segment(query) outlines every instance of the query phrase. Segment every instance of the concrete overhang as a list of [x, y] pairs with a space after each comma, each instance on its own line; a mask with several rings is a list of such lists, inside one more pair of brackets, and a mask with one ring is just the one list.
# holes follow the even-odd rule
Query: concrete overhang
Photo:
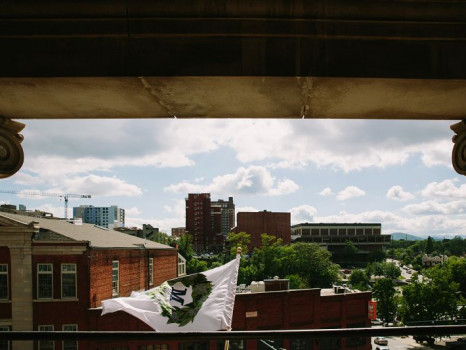
[[243, 0], [203, 1], [146, 1], [138, 0], [76, 1], [64, 4], [60, 1], [39, 2], [22, 0], [11, 0], [0, 3], [0, 115], [15, 119], [46, 118], [163, 118], [176, 116], [181, 118], [354, 118], [433, 119], [464, 119], [466, 111], [466, 1], [404, 0], [397, 1], [331, 0], [267, 0], [251, 2]]

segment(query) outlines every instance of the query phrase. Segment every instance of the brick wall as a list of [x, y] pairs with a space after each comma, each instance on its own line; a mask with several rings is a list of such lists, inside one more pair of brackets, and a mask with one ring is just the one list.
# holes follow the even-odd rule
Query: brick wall
[[167, 280], [177, 277], [178, 253], [176, 249], [171, 251], [154, 251], [154, 285], [156, 286]]
[[[367, 304], [371, 297], [369, 292], [340, 295], [321, 295], [321, 289], [307, 289], [257, 293], [236, 294], [233, 318], [233, 331], [254, 330], [316, 329], [327, 328], [370, 327], [370, 322], [367, 317]], [[101, 316], [99, 311], [95, 310], [90, 313], [92, 329], [110, 331], [143, 331], [152, 329], [141, 321], [122, 311]], [[315, 338], [309, 341], [313, 344], [308, 347], [317, 350], [325, 350], [334, 339], [339, 345], [338, 349], [347, 349], [370, 350], [370, 338], [352, 339], [348, 338], [322, 339]], [[112, 346], [129, 346], [129, 350], [136, 350], [142, 342], [137, 341], [133, 343], [125, 342], [116, 343]], [[257, 350], [259, 346], [257, 340], [247, 340], [246, 345], [248, 350]], [[178, 341], [152, 343], [168, 343], [171, 349], [178, 349]], [[210, 342], [205, 349], [217, 350], [216, 342]], [[286, 338], [283, 342], [284, 348], [289, 348], [292, 341]]]
[[108, 299], [112, 298], [112, 263], [114, 259], [119, 261], [120, 282], [119, 287], [119, 296], [129, 296], [132, 291], [146, 290], [151, 287], [148, 281], [148, 269], [150, 256], [154, 259], [154, 287], [169, 279], [175, 278], [177, 274], [177, 250], [173, 249], [162, 250], [138, 249], [104, 250], [92, 249], [91, 254], [90, 277], [90, 307], [100, 307], [102, 300]]
[[291, 239], [291, 222], [290, 213], [286, 213], [262, 211], [263, 212], [241, 212], [237, 213], [237, 222], [236, 233], [245, 232], [251, 235], [251, 242], [248, 248], [250, 252], [256, 247], [261, 247], [261, 234], [265, 233], [282, 239], [284, 244], [290, 243]]

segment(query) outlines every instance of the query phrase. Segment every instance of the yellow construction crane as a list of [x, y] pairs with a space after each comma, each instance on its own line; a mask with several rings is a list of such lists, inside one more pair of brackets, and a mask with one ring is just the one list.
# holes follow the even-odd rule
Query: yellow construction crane
[[74, 198], [91, 198], [91, 195], [73, 194], [68, 194], [50, 193], [46, 192], [20, 191], [4, 190], [0, 190], [0, 194], [1, 193], [20, 194], [25, 195], [50, 196], [64, 198], [64, 218], [67, 219], [68, 217], [67, 213], [68, 209], [68, 199], [69, 197]]

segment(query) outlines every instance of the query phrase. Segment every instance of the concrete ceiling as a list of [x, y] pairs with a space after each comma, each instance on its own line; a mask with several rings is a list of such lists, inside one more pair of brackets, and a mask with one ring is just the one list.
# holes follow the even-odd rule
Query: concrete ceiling
[[175, 115], [180, 118], [373, 118], [418, 119], [464, 119], [466, 112], [466, 6], [466, 1], [424, 0], [375, 1], [355, 0], [265, 0], [252, 2], [244, 0], [154, 1], [133, 0], [75, 1], [65, 4], [61, 1], [8, 0], [0, 2], [0, 115], [14, 119], [47, 118], [166, 118]]

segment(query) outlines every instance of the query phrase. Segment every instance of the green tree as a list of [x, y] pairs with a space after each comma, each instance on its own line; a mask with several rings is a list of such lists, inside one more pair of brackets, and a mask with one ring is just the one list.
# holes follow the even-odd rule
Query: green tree
[[368, 289], [367, 287], [369, 284], [369, 278], [365, 272], [361, 269], [355, 269], [357, 270], [353, 270], [349, 278], [349, 281], [353, 288], [364, 291]]
[[192, 236], [188, 234], [184, 234], [179, 238], [177, 242], [178, 246], [178, 251], [187, 261], [188, 262], [192, 259], [194, 255], [194, 251], [192, 245]]
[[229, 233], [227, 236], [226, 243], [229, 248], [230, 254], [232, 258], [236, 256], [237, 247], [241, 247], [242, 251], [241, 252], [242, 255], [247, 255], [248, 253], [248, 247], [250, 243], [251, 239], [251, 236], [245, 232], [241, 232], [237, 233]]
[[298, 243], [290, 245], [283, 245], [281, 240], [269, 235], [264, 234], [262, 237], [262, 245], [251, 253], [249, 259], [242, 259], [238, 278], [241, 283], [249, 284], [253, 281], [259, 281], [276, 276], [283, 278], [290, 275], [290, 285], [294, 288], [325, 287], [330, 287], [334, 282], [338, 281], [339, 266], [335, 264], [330, 260], [331, 254], [314, 243]]
[[348, 240], [345, 243], [345, 245], [342, 249], [340, 253], [342, 259], [346, 262], [352, 261], [356, 260], [354, 258], [357, 252], [358, 252], [358, 248], [354, 245], [354, 243]]
[[422, 322], [434, 322], [439, 320], [452, 319], [457, 315], [457, 304], [456, 293], [458, 290], [458, 284], [452, 280], [451, 275], [448, 270], [440, 265], [434, 267], [425, 271], [425, 277], [421, 282], [416, 272], [413, 276], [412, 283], [403, 288], [403, 295], [401, 301], [400, 314], [405, 324], [422, 324]]
[[425, 253], [428, 254], [432, 254], [432, 253], [434, 250], [434, 245], [433, 238], [429, 236], [427, 239], [425, 249]]
[[304, 289], [308, 287], [308, 281], [303, 278], [298, 274], [291, 274], [293, 275], [288, 275], [284, 277], [287, 279], [289, 279], [290, 283], [290, 289]]
[[451, 254], [459, 257], [460, 256], [465, 253], [466, 253], [466, 238], [464, 238], [464, 239], [459, 236], [455, 236], [454, 238], [445, 242], [445, 249], [448, 249]]
[[339, 266], [335, 264], [331, 261], [331, 253], [321, 248], [316, 243], [305, 243], [301, 242], [291, 245], [291, 247], [295, 253], [293, 257], [294, 260], [293, 267], [304, 279], [308, 281], [309, 287], [322, 288], [331, 287], [333, 283], [337, 282], [339, 278]]
[[369, 276], [373, 276], [371, 275], [378, 276], [384, 276], [385, 271], [384, 270], [384, 266], [382, 262], [373, 262], [375, 263], [368, 264], [366, 267], [366, 271]]
[[187, 274], [191, 274], [201, 272], [208, 270], [208, 265], [206, 261], [199, 260], [194, 258], [193, 258], [187, 262], [187, 267], [186, 265], [187, 273]]
[[391, 278], [384, 278], [377, 280], [373, 287], [372, 291], [374, 298], [378, 301], [377, 306], [377, 311], [379, 318], [388, 323], [393, 320], [396, 314], [397, 307], [396, 302], [396, 290], [393, 282]]
[[388, 278], [390, 278], [394, 279], [399, 277], [400, 275], [401, 277], [401, 270], [395, 263], [391, 262], [389, 263], [383, 263], [383, 275], [387, 277]]
[[[459, 290], [461, 293], [463, 298], [466, 298], [466, 257], [460, 257], [452, 256], [447, 259], [443, 266], [443, 269], [446, 269], [448, 274], [453, 282], [457, 282], [459, 286]], [[464, 304], [464, 299], [463, 302]]]
[[284, 252], [284, 247], [282, 244], [282, 240], [274, 236], [266, 234], [261, 234], [261, 247], [254, 249], [252, 261], [256, 266], [259, 274], [260, 280], [271, 278], [275, 276], [283, 277], [283, 268], [282, 264]]

